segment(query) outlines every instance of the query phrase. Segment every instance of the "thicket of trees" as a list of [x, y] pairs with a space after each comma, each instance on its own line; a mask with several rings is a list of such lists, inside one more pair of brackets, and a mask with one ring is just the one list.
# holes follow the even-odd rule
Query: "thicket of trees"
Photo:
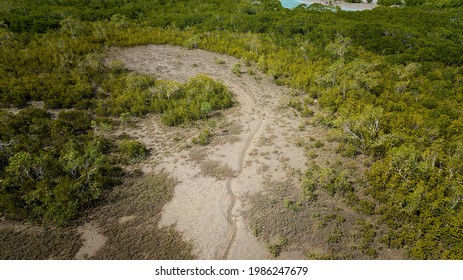
[[[186, 84], [177, 84], [127, 72], [117, 65], [105, 66], [101, 55], [108, 46], [130, 46], [152, 43], [196, 47], [236, 56], [255, 64], [262, 71], [273, 77], [276, 83], [307, 91], [307, 99], [317, 99], [325, 114], [318, 118], [320, 123], [344, 132], [339, 151], [346, 156], [369, 155], [376, 161], [365, 175], [369, 183], [365, 187], [376, 202], [373, 212], [390, 228], [384, 241], [387, 246], [407, 249], [409, 258], [463, 258], [463, 129], [461, 107], [463, 100], [463, 22], [461, 9], [391, 8], [380, 7], [364, 12], [320, 11], [300, 6], [293, 10], [283, 9], [276, 0], [259, 1], [241, 0], [223, 2], [218, 0], [194, 1], [70, 1], [5, 1], [0, 10], [0, 103], [2, 107], [28, 107], [32, 101], [43, 101], [45, 108], [69, 108], [54, 119], [43, 109], [26, 108], [17, 115], [1, 112], [0, 161], [0, 211], [8, 216], [36, 217], [62, 221], [68, 220], [99, 196], [102, 188], [111, 184], [117, 160], [111, 159], [112, 146], [93, 131], [92, 119], [130, 114], [140, 116], [150, 112], [161, 113], [166, 123], [172, 125], [205, 117], [213, 110], [229, 107], [232, 103], [229, 92], [220, 84], [205, 77], [198, 77]], [[335, 195], [346, 195], [349, 191], [334, 191]], [[316, 184], [328, 180], [322, 177], [311, 183]], [[460, 6], [447, 4], [439, 7]]]
[[463, 1], [461, 0], [378, 0], [378, 5], [390, 6], [394, 5], [398, 6], [402, 6], [404, 5], [410, 7], [416, 6], [420, 6], [426, 8], [451, 8], [462, 7], [463, 5]]
[[8, 217], [13, 218], [51, 221], [60, 224], [64, 224], [78, 215], [79, 211], [91, 205], [95, 200], [99, 199], [104, 189], [116, 183], [119, 177], [120, 169], [107, 157], [112, 147], [111, 142], [92, 133], [91, 123], [92, 117], [86, 112], [77, 110], [69, 111], [62, 111], [56, 119], [52, 119], [50, 114], [44, 109], [29, 107], [15, 115], [10, 113], [2, 112], [0, 118], [0, 128], [1, 132], [0, 145], [0, 210]]

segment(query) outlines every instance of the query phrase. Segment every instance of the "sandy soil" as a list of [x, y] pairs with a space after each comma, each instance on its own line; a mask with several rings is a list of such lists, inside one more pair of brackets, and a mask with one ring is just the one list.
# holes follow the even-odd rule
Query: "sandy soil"
[[77, 230], [78, 233], [81, 234], [83, 240], [83, 244], [79, 251], [76, 254], [75, 258], [78, 260], [88, 259], [92, 257], [104, 246], [106, 241], [106, 237], [99, 233], [98, 229], [95, 224], [91, 223], [86, 223], [83, 225], [78, 227]]
[[[108, 61], [117, 60], [124, 62], [126, 68], [138, 72], [152, 74], [161, 79], [184, 81], [199, 74], [205, 74], [224, 83], [235, 94], [237, 105], [228, 111], [212, 127], [214, 135], [212, 143], [204, 147], [191, 144], [191, 138], [201, 131], [203, 127], [170, 128], [160, 124], [158, 116], [152, 116], [140, 121], [135, 128], [127, 128], [125, 132], [145, 143], [151, 151], [151, 157], [140, 166], [145, 173], [156, 172], [164, 170], [180, 181], [175, 190], [173, 199], [163, 209], [160, 227], [174, 226], [186, 239], [194, 244], [194, 254], [200, 259], [265, 259], [272, 258], [264, 242], [253, 236], [242, 214], [246, 207], [246, 198], [265, 189], [265, 182], [272, 180], [282, 181], [296, 171], [304, 171], [307, 160], [303, 148], [296, 144], [298, 139], [306, 138], [314, 132], [309, 129], [299, 129], [301, 120], [294, 111], [286, 106], [290, 90], [276, 85], [268, 77], [258, 74], [252, 75], [246, 74], [247, 68], [241, 62], [243, 72], [241, 76], [233, 75], [230, 68], [236, 63], [241, 63], [238, 59], [201, 50], [187, 50], [177, 47], [169, 46], [150, 45], [124, 49], [112, 49], [108, 55]], [[303, 258], [302, 252], [294, 251], [283, 252], [279, 257], [293, 259]]]
[[328, 6], [332, 5], [333, 6], [338, 6], [345, 10], [354, 11], [366, 10], [370, 10], [378, 6], [376, 5], [377, 0], [373, 0], [372, 3], [368, 3], [364, 0], [364, 3], [349, 3], [342, 1], [338, 1], [318, 0], [300, 0], [303, 2], [307, 3], [307, 5], [310, 5], [314, 3], [319, 3]]

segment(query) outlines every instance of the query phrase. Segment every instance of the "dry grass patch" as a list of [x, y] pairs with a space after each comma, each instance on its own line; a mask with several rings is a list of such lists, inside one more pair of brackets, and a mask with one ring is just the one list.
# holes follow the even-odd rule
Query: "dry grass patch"
[[203, 160], [200, 165], [202, 174], [213, 177], [219, 180], [224, 180], [228, 178], [234, 177], [236, 176], [236, 172], [227, 165], [221, 163], [217, 161], [207, 160]]
[[222, 120], [220, 124], [219, 125], [220, 127], [216, 129], [215, 133], [215, 137], [212, 139], [210, 144], [211, 146], [222, 145], [229, 143], [230, 144], [240, 141], [242, 139], [238, 136], [242, 133], [243, 129], [243, 126], [232, 122], [228, 123]]
[[203, 161], [207, 158], [208, 154], [208, 152], [206, 148], [202, 147], [194, 147], [189, 150], [189, 157], [191, 161], [199, 163]]
[[[163, 207], [172, 197], [176, 181], [165, 173], [158, 173], [149, 175], [135, 174], [122, 185], [114, 189], [109, 195], [105, 205], [96, 210], [94, 218], [100, 225], [102, 234], [108, 238], [105, 246], [92, 258], [99, 259], [191, 259], [195, 257], [191, 254], [192, 245], [182, 240], [182, 236], [172, 228], [158, 228], [158, 223], [161, 217], [161, 211]], [[132, 218], [121, 223], [121, 218], [129, 216]]]
[[244, 214], [253, 234], [265, 242], [271, 254], [276, 257], [284, 250], [301, 250], [308, 258], [317, 259], [371, 259], [379, 257], [387, 258], [380, 250], [387, 250], [380, 243], [379, 238], [381, 230], [375, 225], [374, 218], [355, 211], [343, 201], [341, 197], [329, 196], [325, 190], [315, 189], [315, 199], [308, 199], [302, 192], [299, 181], [294, 179], [299, 176], [293, 176], [283, 181], [270, 181], [266, 182], [267, 187], [266, 191], [247, 198], [249, 207]]
[[270, 146], [274, 145], [274, 141], [277, 136], [275, 135], [270, 135], [269, 137], [265, 137], [265, 136], [260, 137], [258, 142], [259, 146]]
[[224, 180], [228, 178], [235, 177], [237, 172], [235, 171], [227, 165], [217, 161], [209, 160], [207, 158], [208, 153], [206, 148], [200, 147], [194, 147], [190, 150], [189, 155], [189, 159], [199, 164], [202, 174], [206, 176], [210, 176], [215, 178], [219, 180]]
[[16, 228], [16, 226], [5, 226], [0, 229], [0, 259], [5, 260], [34, 260], [57, 259], [72, 259], [81, 246], [81, 242], [80, 237], [75, 230], [71, 229], [39, 227], [27, 226], [21, 226], [21, 228]]

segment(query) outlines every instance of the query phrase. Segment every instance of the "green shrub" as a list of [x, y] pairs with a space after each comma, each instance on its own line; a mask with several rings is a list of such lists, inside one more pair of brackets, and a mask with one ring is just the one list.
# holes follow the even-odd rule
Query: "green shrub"
[[212, 133], [207, 129], [204, 129], [197, 137], [193, 137], [192, 139], [192, 143], [204, 146], [208, 145], [210, 142], [212, 137]]
[[239, 77], [239, 75], [240, 77], [242, 72], [241, 68], [241, 64], [237, 63], [233, 65], [231, 70], [233, 74], [234, 74]]
[[196, 36], [193, 36], [188, 39], [183, 43], [183, 47], [189, 49], [194, 49], [198, 48], [199, 42], [200, 44], [201, 38], [199, 36], [195, 35]]
[[299, 112], [301, 112], [303, 108], [302, 107], [302, 102], [300, 101], [296, 98], [291, 98], [288, 103], [288, 106], [292, 108], [293, 108]]
[[291, 199], [288, 198], [284, 200], [284, 204], [287, 209], [292, 211], [295, 212], [299, 212], [301, 211], [303, 206], [301, 201], [299, 201], [297, 202]]
[[196, 120], [207, 118], [211, 112], [231, 107], [233, 105], [231, 92], [227, 90], [223, 84], [219, 83], [204, 75], [200, 75], [192, 79], [191, 79], [189, 83], [181, 85], [168, 99], [162, 99], [165, 105], [160, 110], [162, 113], [162, 119], [164, 123], [171, 126]]
[[319, 140], [318, 140], [312, 145], [316, 148], [320, 148], [324, 146], [324, 144]]
[[212, 106], [208, 102], [204, 101], [205, 102], [201, 102], [200, 113], [202, 118], [206, 118], [208, 117], [212, 110]]
[[313, 192], [317, 186], [323, 188], [332, 196], [337, 194], [342, 196], [346, 196], [354, 191], [352, 185], [347, 176], [345, 172], [340, 165], [336, 164], [330, 167], [322, 168], [317, 165], [311, 166], [307, 171], [302, 185], [305, 193], [307, 197], [312, 197]]
[[274, 257], [278, 257], [280, 254], [283, 248], [287, 243], [287, 242], [286, 238], [280, 236], [276, 241], [276, 242], [267, 245], [267, 248], [272, 256]]
[[189, 80], [189, 82], [182, 84], [176, 82], [159, 80], [155, 81], [153, 77], [132, 73], [122, 73], [122, 74], [110, 76], [104, 85], [105, 89], [112, 93], [109, 97], [101, 100], [97, 105], [97, 113], [101, 115], [114, 115], [121, 116], [129, 114], [135, 116], [142, 116], [151, 112], [161, 114], [162, 121], [169, 126], [173, 126], [201, 119], [206, 119], [215, 111], [231, 107], [233, 105], [231, 92], [221, 83], [210, 78], [204, 75], [199, 75]]
[[261, 235], [262, 230], [262, 226], [259, 224], [255, 224], [252, 228], [252, 235], [255, 237], [259, 237], [260, 233]]
[[425, 2], [425, 0], [405, 0], [405, 5], [410, 7], [415, 6], [420, 6], [424, 4]]
[[379, 5], [388, 6], [397, 5], [401, 5], [403, 4], [402, 0], [378, 0], [377, 3]]
[[313, 201], [317, 199], [317, 194], [315, 193], [316, 189], [318, 183], [314, 179], [313, 177], [306, 176], [303, 180], [302, 184], [302, 188], [304, 192], [304, 196], [307, 201]]
[[132, 164], [140, 161], [146, 158], [147, 154], [147, 150], [144, 144], [136, 140], [123, 140], [119, 145], [119, 149], [121, 153], [121, 157], [123, 162]]

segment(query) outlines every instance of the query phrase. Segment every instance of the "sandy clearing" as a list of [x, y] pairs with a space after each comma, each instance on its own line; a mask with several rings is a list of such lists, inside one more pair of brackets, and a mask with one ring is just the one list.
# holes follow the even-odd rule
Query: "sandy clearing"
[[[201, 50], [187, 50], [172, 46], [151, 45], [124, 49], [114, 48], [108, 54], [108, 61], [117, 60], [124, 62], [126, 68], [141, 73], [152, 74], [161, 79], [184, 81], [199, 74], [205, 74], [224, 83], [235, 95], [238, 104], [233, 108], [226, 111], [224, 119], [215, 129], [214, 143], [200, 150], [193, 150], [190, 139], [202, 128], [173, 128], [162, 126], [157, 116], [151, 116], [139, 122], [137, 128], [128, 128], [124, 131], [145, 143], [152, 151], [152, 155], [141, 167], [144, 172], [149, 173], [163, 170], [173, 175], [180, 182], [176, 187], [173, 198], [163, 209], [160, 227], [174, 226], [186, 239], [194, 244], [194, 254], [200, 259], [268, 259], [272, 258], [264, 242], [251, 234], [250, 226], [241, 214], [246, 209], [245, 198], [265, 189], [265, 182], [269, 180], [285, 180], [293, 170], [304, 171], [307, 161], [304, 149], [296, 144], [296, 140], [313, 134], [310, 127], [299, 129], [300, 119], [293, 111], [284, 106], [284, 97], [291, 93], [288, 88], [275, 85], [268, 77], [258, 74], [253, 76], [244, 73], [240, 76], [232, 74], [231, 69], [233, 65], [241, 62], [235, 58]], [[233, 170], [235, 175], [224, 179], [206, 175], [201, 170], [202, 161], [193, 158], [202, 157]], [[300, 251], [282, 252], [280, 258], [300, 259], [304, 257]], [[243, 73], [247, 70], [243, 65]]]
[[84, 224], [85, 225], [77, 227], [77, 232], [82, 235], [83, 244], [79, 251], [76, 253], [75, 257], [77, 260], [81, 260], [88, 259], [95, 255], [105, 244], [107, 238], [103, 235], [99, 233], [98, 227], [94, 224], [89, 222]]

